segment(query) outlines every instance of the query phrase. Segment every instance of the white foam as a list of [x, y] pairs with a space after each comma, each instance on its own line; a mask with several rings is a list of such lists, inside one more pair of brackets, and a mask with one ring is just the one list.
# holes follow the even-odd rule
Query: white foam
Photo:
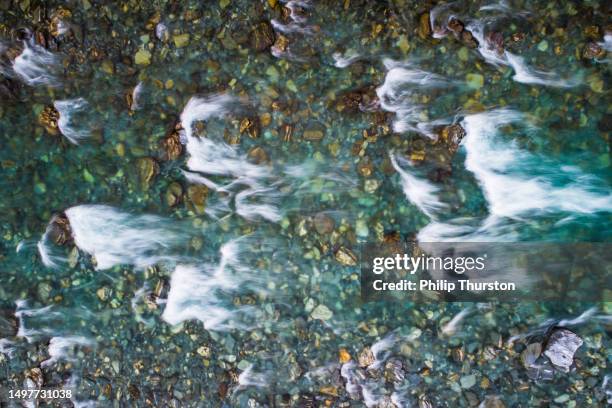
[[524, 62], [524, 58], [506, 51], [505, 56], [508, 63], [515, 71], [514, 80], [521, 83], [543, 85], [548, 86], [565, 88], [574, 87], [580, 84], [580, 80], [576, 77], [569, 79], [563, 79], [557, 74], [553, 72], [537, 70], [530, 67]]
[[[186, 147], [189, 157], [186, 163], [190, 171], [184, 173], [191, 182], [205, 184], [208, 188], [229, 195], [218, 209], [229, 208], [229, 201], [233, 196], [237, 214], [247, 219], [252, 220], [262, 219], [273, 222], [278, 222], [282, 218], [278, 205], [278, 193], [274, 186], [273, 176], [270, 167], [251, 163], [246, 155], [240, 154], [237, 148], [229, 145], [220, 140], [215, 140], [214, 136], [202, 138], [193, 135], [193, 124], [197, 121], [208, 120], [215, 117], [222, 117], [228, 112], [230, 104], [235, 103], [235, 99], [227, 95], [215, 95], [205, 98], [191, 98], [181, 115], [181, 122], [184, 128], [187, 142]], [[222, 176], [230, 178], [225, 184], [213, 182], [208, 176]]]
[[24, 48], [22, 52], [13, 62], [12, 68], [14, 72], [22, 81], [31, 86], [46, 85], [56, 87], [61, 84], [53, 72], [59, 64], [59, 60], [56, 56], [37, 44], [24, 41]]
[[0, 354], [3, 354], [10, 358], [14, 356], [15, 350], [16, 352], [15, 342], [5, 338], [0, 338]]
[[349, 66], [360, 59], [361, 59], [361, 55], [360, 55], [356, 53], [350, 53], [345, 56], [344, 57], [341, 53], [335, 52], [332, 56], [335, 62], [334, 65], [339, 68], [345, 68]]
[[499, 53], [485, 38], [485, 33], [484, 31], [486, 26], [485, 21], [475, 20], [469, 23], [466, 27], [467, 30], [471, 32], [473, 36], [478, 42], [478, 50], [486, 62], [496, 66], [505, 65], [510, 65], [504, 53]]
[[249, 313], [252, 308], [247, 306], [237, 307], [232, 305], [230, 293], [240, 289], [251, 288], [251, 284], [257, 280], [252, 266], [245, 265], [242, 255], [242, 239], [237, 239], [225, 243], [219, 251], [220, 257], [218, 264], [190, 265], [177, 265], [172, 275], [166, 306], [162, 316], [166, 322], [175, 325], [187, 320], [201, 320], [207, 330], [227, 330], [239, 327], [247, 327], [247, 323], [240, 320], [242, 316]]
[[269, 383], [272, 373], [268, 372], [257, 372], [253, 369], [253, 365], [251, 363], [238, 377], [238, 389], [242, 389], [250, 387], [263, 388], [269, 387]]
[[402, 188], [407, 199], [415, 205], [430, 218], [435, 219], [437, 212], [444, 209], [447, 206], [441, 202], [437, 196], [439, 189], [432, 184], [426, 181], [418, 179], [407, 171], [400, 167], [393, 153], [389, 153], [390, 159], [393, 166], [400, 176], [402, 181]]
[[472, 311], [472, 307], [467, 307], [454, 316], [451, 320], [441, 327], [440, 331], [442, 335], [447, 336], [451, 336], [456, 333], [458, 329], [462, 326], [464, 320]]
[[286, 24], [284, 24], [278, 20], [272, 18], [271, 23], [275, 30], [287, 34], [295, 33], [305, 35], [313, 35], [315, 32], [314, 27], [307, 25], [307, 18], [301, 15], [297, 8], [302, 8], [307, 9], [311, 7], [311, 2], [303, 0], [291, 0], [286, 2], [285, 6], [290, 12], [289, 16], [290, 22]]
[[519, 220], [529, 214], [544, 214], [562, 211], [573, 213], [591, 214], [601, 211], [612, 211], [612, 194], [605, 192], [598, 192], [596, 186], [591, 184], [588, 178], [570, 166], [556, 168], [556, 176], [563, 175], [579, 182], [570, 182], [558, 187], [547, 174], [551, 174], [550, 169], [539, 168], [543, 165], [550, 167], [552, 163], [545, 163], [543, 159], [518, 148], [515, 143], [503, 140], [498, 135], [498, 130], [502, 125], [514, 122], [525, 122], [524, 115], [509, 109], [498, 109], [493, 111], [466, 116], [462, 124], [467, 134], [462, 143], [466, 152], [466, 168], [472, 172], [482, 187], [488, 203], [489, 211], [492, 216], [505, 217]]
[[436, 136], [427, 131], [428, 127], [422, 123], [428, 121], [425, 108], [414, 100], [415, 92], [431, 89], [452, 87], [454, 83], [439, 75], [422, 70], [408, 62], [401, 62], [388, 59], [382, 60], [387, 70], [383, 84], [376, 89], [381, 108], [386, 111], [396, 113], [396, 119], [393, 124], [394, 131], [399, 133], [409, 131], [420, 133], [431, 138]]
[[54, 107], [59, 113], [58, 127], [60, 131], [68, 140], [74, 144], [79, 144], [79, 142], [90, 137], [92, 132], [83, 124], [76, 121], [74, 117], [76, 115], [82, 115], [89, 106], [86, 100], [82, 98], [76, 98], [76, 99], [57, 101], [54, 102]]
[[604, 37], [604, 42], [598, 44], [608, 52], [612, 52], [612, 34], [605, 34]]
[[50, 339], [48, 348], [49, 358], [41, 363], [41, 367], [46, 367], [51, 366], [60, 361], [74, 362], [78, 361], [78, 357], [76, 356], [75, 349], [79, 347], [90, 347], [94, 346], [95, 342], [83, 336], [68, 336], [64, 337], [54, 337]]
[[602, 384], [601, 389], [605, 392], [606, 398], [606, 400], [608, 404], [612, 404], [612, 383], [611, 379], [612, 377], [609, 375], [605, 375]]
[[[177, 247], [186, 247], [190, 238], [189, 229], [184, 225], [152, 215], [135, 215], [104, 205], [80, 205], [66, 209], [65, 213], [68, 218], [76, 247], [95, 257], [97, 269], [107, 269], [118, 264], [127, 264], [139, 267], [145, 267], [160, 262], [172, 262], [180, 259]], [[48, 241], [48, 235], [49, 227], [38, 245], [41, 257], [46, 266], [57, 267], [60, 261], [67, 261], [64, 257], [52, 254], [52, 249]]]
[[138, 82], [138, 84], [134, 88], [132, 92], [132, 101], [131, 110], [138, 110], [142, 108], [142, 102], [141, 100], [143, 88], [143, 84], [142, 82]]

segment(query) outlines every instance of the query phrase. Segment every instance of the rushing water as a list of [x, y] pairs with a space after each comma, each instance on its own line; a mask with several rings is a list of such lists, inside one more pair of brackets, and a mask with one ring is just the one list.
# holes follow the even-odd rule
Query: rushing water
[[[0, 2], [0, 229], [0, 392], [32, 385], [74, 390], [73, 406], [338, 406], [397, 407], [604, 406], [612, 400], [609, 348], [610, 303], [455, 303], [361, 302], [357, 259], [361, 244], [394, 240], [500, 242], [609, 242], [612, 235], [612, 173], [610, 169], [610, 27], [606, 2], [441, 2], [344, 0], [217, 0], [210, 2]], [[568, 328], [582, 339], [570, 370], [559, 370], [530, 346], [545, 344], [552, 327]]]

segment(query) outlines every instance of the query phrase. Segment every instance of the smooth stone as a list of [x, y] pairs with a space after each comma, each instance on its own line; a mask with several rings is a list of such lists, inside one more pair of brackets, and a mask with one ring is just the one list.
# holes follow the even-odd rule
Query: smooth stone
[[469, 88], [477, 89], [482, 88], [484, 85], [484, 77], [480, 74], [467, 74], [466, 77], [467, 84]]
[[311, 316], [313, 319], [328, 320], [333, 316], [333, 312], [326, 306], [322, 304], [320, 304], [312, 311]]
[[466, 389], [468, 389], [472, 387], [476, 384], [476, 376], [472, 374], [473, 375], [463, 376], [460, 380], [461, 388]]
[[141, 65], [146, 66], [150, 64], [151, 60], [151, 54], [148, 50], [142, 49], [135, 54], [135, 62], [137, 65]]

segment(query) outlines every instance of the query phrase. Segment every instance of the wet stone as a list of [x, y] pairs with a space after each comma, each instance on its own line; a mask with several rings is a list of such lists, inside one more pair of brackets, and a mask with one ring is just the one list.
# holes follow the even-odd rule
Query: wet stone
[[326, 306], [322, 304], [321, 304], [316, 307], [315, 307], [311, 313], [311, 317], [314, 319], [325, 320], [323, 321], [328, 320], [332, 318], [333, 314], [333, 312]]
[[247, 157], [257, 164], [265, 164], [269, 162], [270, 161], [268, 155], [262, 147], [258, 146], [256, 146], [249, 150], [248, 154], [247, 152]]
[[64, 245], [72, 242], [72, 232], [70, 226], [69, 221], [67, 217], [63, 212], [53, 217], [48, 228], [49, 238], [54, 242], [59, 245]]
[[175, 160], [179, 158], [182, 153], [183, 149], [180, 138], [180, 131], [182, 130], [182, 126], [178, 122], [173, 129], [169, 133], [166, 138], [164, 138], [162, 142], [163, 158], [166, 160]]
[[58, 122], [60, 115], [56, 108], [52, 106], [46, 106], [40, 114], [39, 117], [39, 122], [45, 129], [48, 133], [52, 135], [56, 135], [59, 133]]
[[456, 34], [460, 34], [464, 30], [465, 26], [464, 23], [455, 17], [451, 17], [448, 22], [447, 27], [450, 31]]
[[134, 57], [134, 60], [137, 65], [140, 65], [145, 66], [150, 65], [151, 61], [151, 53], [147, 50], [143, 49], [139, 49], [141, 50], [137, 51]]
[[526, 368], [528, 368], [532, 366], [540, 356], [542, 349], [541, 343], [530, 343], [526, 348], [521, 354], [521, 361]]
[[548, 357], [554, 366], [566, 372], [568, 372], [573, 363], [574, 355], [579, 347], [583, 344], [583, 340], [574, 333], [566, 329], [555, 329], [548, 339], [544, 354], [544, 355]]
[[318, 122], [310, 123], [304, 131], [303, 134], [304, 139], [310, 141], [320, 141], [325, 135], [326, 130], [324, 125]]
[[16, 335], [18, 330], [18, 322], [16, 316], [15, 318], [14, 310], [9, 310], [3, 309], [5, 310], [0, 310], [0, 338], [8, 338], [12, 337]]
[[424, 13], [419, 17], [418, 34], [421, 39], [425, 39], [429, 38], [431, 34], [430, 15], [429, 13]]
[[141, 182], [141, 186], [144, 190], [148, 189], [151, 183], [154, 178], [159, 172], [159, 166], [156, 161], [152, 158], [148, 157], [144, 157], [137, 160], [138, 174]]
[[205, 212], [205, 208], [208, 195], [208, 188], [203, 185], [192, 185], [188, 187], [187, 194], [190, 204], [194, 211], [198, 214], [202, 214]]
[[350, 250], [344, 247], [340, 247], [335, 253], [335, 259], [341, 264], [347, 266], [353, 266], [357, 264], [357, 258], [355, 254]]
[[276, 36], [272, 26], [269, 22], [265, 21], [256, 25], [253, 29], [251, 33], [251, 46], [257, 51], [264, 51], [270, 48], [274, 44]]
[[478, 407], [479, 408], [505, 408], [505, 404], [499, 396], [486, 396], [484, 400], [482, 401]]
[[168, 187], [164, 195], [166, 205], [169, 207], [174, 207], [178, 205], [182, 201], [182, 197], [183, 191], [182, 186], [177, 182], [172, 182]]
[[367, 367], [373, 364], [375, 360], [375, 358], [374, 354], [370, 348], [366, 347], [359, 353], [358, 358], [358, 365], [363, 368]]
[[314, 225], [315, 229], [319, 234], [324, 235], [330, 234], [333, 230], [335, 226], [335, 222], [333, 218], [326, 214], [322, 212], [315, 214], [314, 221]]
[[461, 32], [461, 41], [467, 46], [471, 48], [477, 48], [479, 44], [477, 40], [476, 40], [471, 32], [467, 30], [465, 30]]
[[254, 117], [252, 118], [245, 118], [241, 120], [239, 128], [239, 132], [242, 134], [246, 133], [250, 138], [255, 139], [259, 137], [260, 133], [260, 127], [259, 118]]
[[584, 47], [583, 52], [583, 58], [588, 59], [601, 58], [605, 57], [606, 53], [606, 52], [598, 43], [594, 42], [590, 42]]

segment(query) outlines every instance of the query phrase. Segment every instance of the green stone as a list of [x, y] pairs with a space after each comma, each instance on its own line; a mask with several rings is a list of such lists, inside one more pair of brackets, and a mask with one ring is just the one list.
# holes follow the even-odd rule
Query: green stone
[[546, 40], [543, 40], [538, 44], [537, 48], [539, 51], [544, 52], [548, 49], [548, 44]]
[[469, 88], [475, 89], [479, 89], [483, 87], [484, 85], [484, 77], [480, 74], [467, 74], [466, 77], [467, 84]]
[[140, 49], [135, 55], [135, 62], [137, 65], [141, 65], [146, 66], [150, 64], [151, 60], [151, 54], [148, 50], [142, 49]]
[[186, 34], [175, 35], [173, 38], [174, 43], [177, 48], [181, 48], [186, 46], [189, 42], [190, 37], [189, 34], [185, 33]]

